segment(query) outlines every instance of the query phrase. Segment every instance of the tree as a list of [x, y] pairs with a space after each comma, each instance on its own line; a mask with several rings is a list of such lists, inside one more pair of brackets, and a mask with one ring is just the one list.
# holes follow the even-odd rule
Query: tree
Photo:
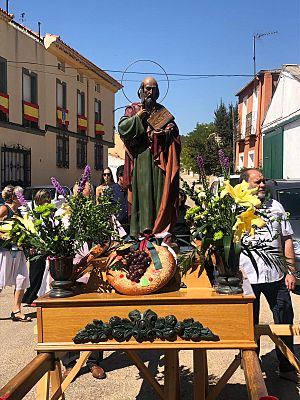
[[222, 100], [221, 100], [220, 104], [214, 112], [215, 116], [214, 123], [217, 134], [221, 141], [220, 146], [224, 151], [225, 155], [229, 158], [231, 166], [231, 170], [233, 170], [233, 141], [234, 131], [237, 121], [238, 116], [237, 115], [237, 106], [229, 105], [228, 110]]
[[206, 147], [207, 139], [214, 131], [214, 125], [211, 123], [207, 124], [203, 123], [197, 123], [195, 129], [187, 135], [182, 137], [182, 143], [181, 162], [184, 167], [193, 171], [197, 173], [198, 169], [196, 162], [196, 156], [201, 153], [205, 159], [206, 153]]

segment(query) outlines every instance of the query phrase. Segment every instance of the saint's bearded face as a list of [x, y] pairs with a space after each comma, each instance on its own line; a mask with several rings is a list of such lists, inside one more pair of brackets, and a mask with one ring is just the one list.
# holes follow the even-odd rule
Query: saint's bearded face
[[151, 112], [156, 103], [156, 92], [157, 88], [155, 84], [145, 84], [142, 90], [142, 103], [144, 104], [144, 108], [149, 112]]

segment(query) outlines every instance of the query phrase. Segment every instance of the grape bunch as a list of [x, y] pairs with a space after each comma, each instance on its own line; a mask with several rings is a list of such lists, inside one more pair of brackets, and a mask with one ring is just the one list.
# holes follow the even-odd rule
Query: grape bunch
[[137, 283], [141, 282], [140, 281], [140, 278], [143, 276], [151, 262], [151, 257], [144, 251], [134, 250], [130, 250], [129, 254], [125, 255], [125, 259], [127, 263], [127, 271], [126, 278]]

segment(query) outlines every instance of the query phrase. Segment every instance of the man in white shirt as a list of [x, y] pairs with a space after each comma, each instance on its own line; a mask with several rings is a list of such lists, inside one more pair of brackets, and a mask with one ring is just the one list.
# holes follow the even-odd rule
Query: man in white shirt
[[[262, 173], [256, 169], [247, 169], [240, 175], [240, 182], [244, 180], [248, 182], [250, 188], [258, 188], [257, 194], [263, 205], [263, 207], [268, 214], [268, 218], [267, 225], [261, 229], [257, 229], [254, 238], [249, 239], [254, 244], [260, 241], [266, 241], [266, 246], [270, 246], [283, 254], [288, 260], [291, 265], [286, 275], [274, 265], [271, 265], [262, 258], [259, 253], [251, 251], [252, 256], [256, 262], [258, 270], [258, 274], [246, 252], [242, 252], [240, 259], [240, 268], [246, 273], [251, 285], [256, 298], [254, 302], [254, 323], [259, 324], [260, 296], [263, 293], [273, 314], [274, 323], [279, 324], [293, 324], [293, 318], [294, 316], [290, 293], [289, 292], [295, 289], [296, 279], [293, 274], [294, 270], [294, 261], [295, 257], [292, 239], [293, 230], [290, 224], [286, 219], [286, 214], [284, 209], [280, 203], [272, 199], [266, 199], [266, 190], [265, 179]], [[279, 377], [289, 380], [300, 384], [300, 378], [293, 367], [279, 349], [276, 348], [277, 357], [279, 362]], [[286, 345], [294, 352], [293, 347], [293, 336], [280, 337]]]

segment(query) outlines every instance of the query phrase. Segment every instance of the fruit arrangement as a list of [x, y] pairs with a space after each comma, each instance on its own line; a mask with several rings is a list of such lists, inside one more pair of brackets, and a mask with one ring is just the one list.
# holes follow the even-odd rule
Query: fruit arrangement
[[137, 283], [141, 282], [140, 281], [140, 278], [144, 275], [151, 262], [151, 257], [143, 250], [144, 251], [134, 250], [130, 250], [130, 251], [124, 258], [126, 262], [127, 270], [126, 278]]
[[152, 293], [160, 289], [167, 284], [174, 274], [176, 269], [176, 263], [174, 258], [166, 246], [161, 246], [151, 243], [151, 246], [140, 249], [135, 246], [126, 245], [118, 248], [108, 256], [106, 278], [110, 285], [119, 293], [131, 295], [139, 295]]

